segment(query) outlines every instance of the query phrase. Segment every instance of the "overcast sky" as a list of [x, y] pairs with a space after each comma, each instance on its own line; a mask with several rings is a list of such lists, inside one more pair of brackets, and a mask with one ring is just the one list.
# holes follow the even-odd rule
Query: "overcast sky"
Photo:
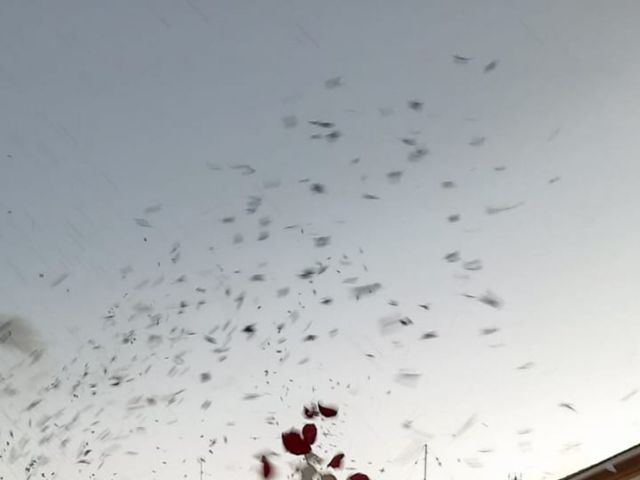
[[[0, 479], [24, 478], [31, 460], [33, 478], [159, 479], [198, 478], [202, 457], [207, 478], [258, 479], [257, 455], [273, 449], [279, 479], [289, 475], [292, 458], [281, 449], [280, 432], [302, 425], [301, 405], [319, 399], [339, 406], [338, 421], [323, 421], [319, 454], [347, 453], [347, 465], [379, 478], [421, 478], [421, 445], [428, 442], [430, 479], [500, 479], [521, 471], [527, 479], [556, 479], [639, 442], [638, 266], [639, 217], [638, 160], [640, 5], [634, 1], [369, 1], [132, 0], [127, 2], [4, 0], [0, 5], [0, 324], [14, 333], [0, 342]], [[380, 283], [377, 292], [355, 299], [352, 287]]]

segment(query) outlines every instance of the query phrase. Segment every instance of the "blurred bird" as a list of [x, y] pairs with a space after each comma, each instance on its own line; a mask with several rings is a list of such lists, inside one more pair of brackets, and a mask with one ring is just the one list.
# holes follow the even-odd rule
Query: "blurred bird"
[[25, 319], [16, 315], [12, 315], [0, 314], [0, 350], [7, 349], [11, 349], [19, 351], [23, 353], [28, 354], [40, 348], [42, 343], [37, 333]]
[[472, 59], [469, 57], [467, 57], [459, 55], [452, 55], [452, 57], [455, 63], [461, 64], [465, 64], [469, 62]]
[[562, 408], [565, 408], [574, 412], [577, 413], [577, 411], [573, 405], [569, 403], [565, 402], [561, 402], [558, 406]]

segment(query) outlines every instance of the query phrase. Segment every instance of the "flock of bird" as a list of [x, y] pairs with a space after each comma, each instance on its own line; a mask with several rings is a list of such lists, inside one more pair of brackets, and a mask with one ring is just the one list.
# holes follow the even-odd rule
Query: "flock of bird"
[[[106, 306], [98, 334], [81, 342], [58, 369], [47, 362], [47, 342], [26, 318], [8, 315], [0, 318], [0, 352], [17, 360], [13, 364], [0, 366], [0, 480], [9, 480], [7, 469], [24, 472], [24, 478], [62, 478], [55, 465], [72, 465], [79, 478], [117, 478], [119, 457], [143, 458], [145, 448], [162, 452], [162, 447], [136, 437], [153, 431], [160, 422], [170, 428], [181, 421], [178, 414], [157, 412], [164, 408], [170, 413], [184, 409], [197, 416], [215, 407], [215, 392], [196, 388], [213, 383], [234, 356], [237, 345], [242, 342], [242, 351], [272, 355], [276, 368], [263, 368], [263, 383], [250, 392], [238, 392], [238, 400], [256, 405], [268, 394], [286, 396], [289, 386], [277, 393], [269, 390], [278, 365], [294, 362], [303, 365], [314, 360], [312, 356], [296, 356], [288, 346], [293, 343], [329, 343], [340, 334], [340, 328], [304, 324], [305, 313], [313, 309], [339, 308], [340, 299], [324, 294], [318, 285], [325, 281], [343, 288], [349, 302], [357, 303], [384, 293], [387, 286], [368, 271], [364, 249], [357, 248], [333, 257], [322, 253], [334, 244], [332, 234], [313, 234], [313, 225], [283, 224], [280, 218], [260, 214], [265, 202], [263, 192], [250, 196], [242, 210], [220, 215], [218, 228], [235, 248], [250, 248], [251, 242], [268, 242], [278, 229], [301, 237], [317, 251], [287, 284], [272, 285], [267, 267], [258, 265], [254, 271], [244, 272], [218, 258], [200, 272], [184, 271], [174, 276], [163, 269], [179, 270], [185, 251], [179, 242], [166, 245], [166, 257], [158, 259], [159, 275], [130, 282], [136, 266], [123, 267], [119, 272], [128, 289], [113, 304]], [[370, 477], [384, 471], [384, 465], [358, 466], [358, 458], [348, 465], [338, 445], [325, 443], [322, 452], [311, 452], [317, 433], [311, 422], [298, 431], [279, 426], [278, 412], [268, 412], [265, 422], [282, 430], [283, 445], [262, 445], [267, 450], [246, 453], [256, 474], [268, 478], [284, 478], [285, 450], [304, 457], [291, 471], [305, 480], [342, 478], [340, 470], [348, 467], [351, 480], [369, 478], [356, 470], [371, 467]], [[349, 135], [336, 119], [303, 118], [299, 113], [283, 116], [281, 127], [293, 133], [310, 127], [310, 140], [336, 144]], [[442, 336], [434, 328], [422, 328], [413, 314], [381, 317], [379, 335], [400, 331], [420, 342], [438, 342]], [[200, 451], [183, 452], [178, 464], [197, 458], [200, 472], [186, 478], [197, 478], [209, 462], [218, 462], [216, 448], [232, 441], [223, 429], [214, 433], [192, 432], [201, 446]], [[417, 163], [426, 161], [431, 151], [416, 135], [409, 134], [397, 140], [406, 148], [405, 168], [396, 168], [385, 173], [389, 188], [395, 188]], [[138, 230], [145, 243], [154, 237], [155, 217], [162, 214], [163, 204], [154, 204], [131, 219], [130, 228]], [[495, 76], [499, 60], [479, 62], [463, 55], [453, 55], [451, 60], [462, 69], [476, 68], [475, 74]], [[258, 176], [260, 169], [248, 164], [223, 166], [207, 162], [205, 170], [220, 175]], [[482, 259], [465, 259], [457, 249], [443, 254], [442, 261], [459, 265], [468, 273], [483, 270]], [[490, 290], [460, 296], [461, 301], [479, 302], [484, 308], [501, 309], [504, 301]], [[304, 187], [300, 195], [322, 196], [331, 194], [331, 186], [306, 177], [297, 182]], [[33, 272], [56, 289], [67, 288], [73, 273]], [[225, 318], [203, 327], [197, 320], [210, 307], [232, 312]], [[427, 315], [438, 306], [436, 298], [416, 298], [412, 307], [417, 315]], [[320, 406], [320, 412], [305, 410], [307, 421], [335, 421], [330, 407]], [[419, 380], [420, 373], [399, 368], [394, 380], [408, 386]], [[485, 208], [486, 215], [496, 215], [525, 206], [523, 202]], [[422, 112], [426, 105], [420, 99], [410, 99], [396, 110]], [[372, 216], [383, 194], [361, 193]], [[273, 301], [286, 303], [286, 317], [273, 322]], [[451, 437], [463, 436], [478, 420], [471, 415]], [[203, 352], [211, 358], [206, 367], [191, 363], [192, 353]], [[324, 83], [326, 90], [344, 88], [344, 79], [335, 76]], [[162, 462], [148, 465], [148, 478], [162, 478]], [[487, 138], [479, 136], [468, 139], [468, 148], [482, 148]], [[256, 224], [253, 234], [234, 226], [249, 219]], [[443, 179], [439, 186], [447, 191], [458, 188], [454, 179]], [[135, 388], [145, 377], [156, 388], [153, 392]], [[464, 220], [454, 211], [444, 221], [452, 224]], [[558, 407], [577, 414], [575, 405], [560, 401]], [[480, 329], [481, 336], [495, 335], [499, 327]], [[264, 183], [267, 190], [281, 187], [280, 180]], [[522, 371], [533, 367], [533, 361], [518, 366]], [[20, 410], [14, 407], [18, 399], [27, 399]], [[388, 109], [380, 109], [381, 116], [395, 113]], [[400, 303], [392, 298], [386, 302], [393, 307]], [[411, 420], [400, 427], [412, 430]], [[364, 352], [365, 357], [374, 358], [376, 353]], [[159, 306], [166, 297], [170, 305]]]

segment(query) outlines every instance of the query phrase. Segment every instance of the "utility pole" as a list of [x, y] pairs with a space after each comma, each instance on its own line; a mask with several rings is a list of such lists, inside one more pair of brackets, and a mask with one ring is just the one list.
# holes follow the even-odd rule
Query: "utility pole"
[[423, 480], [427, 480], [427, 463], [428, 447], [426, 443], [425, 442], [424, 449], [424, 471]]

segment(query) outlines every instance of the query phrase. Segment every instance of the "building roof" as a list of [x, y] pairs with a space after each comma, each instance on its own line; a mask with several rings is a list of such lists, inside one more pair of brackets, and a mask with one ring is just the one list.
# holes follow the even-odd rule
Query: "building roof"
[[638, 444], [597, 463], [564, 477], [559, 480], [626, 480], [636, 476], [640, 476], [640, 444]]

